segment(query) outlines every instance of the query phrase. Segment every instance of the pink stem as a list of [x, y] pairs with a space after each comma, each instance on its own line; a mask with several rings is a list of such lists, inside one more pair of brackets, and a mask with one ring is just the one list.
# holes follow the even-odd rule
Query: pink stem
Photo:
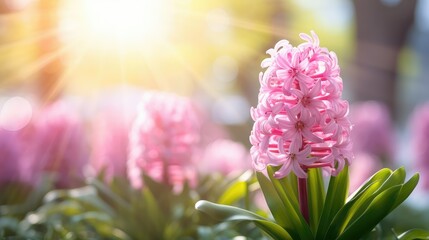
[[307, 179], [305, 178], [298, 178], [298, 183], [299, 199], [300, 209], [303, 216], [307, 223], [309, 223], [309, 214], [308, 203], [307, 184]]

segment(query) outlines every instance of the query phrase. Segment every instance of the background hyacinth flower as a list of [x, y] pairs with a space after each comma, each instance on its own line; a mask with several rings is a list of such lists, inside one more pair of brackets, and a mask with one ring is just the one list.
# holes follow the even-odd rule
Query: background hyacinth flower
[[429, 190], [429, 149], [428, 145], [429, 141], [429, 102], [427, 102], [415, 108], [411, 117], [410, 122], [411, 131], [412, 137], [412, 151], [414, 155], [415, 162], [414, 163], [414, 168], [420, 170], [423, 180], [422, 188]]
[[274, 174], [278, 179], [287, 176], [291, 171], [301, 178], [306, 178], [306, 172], [308, 168], [321, 167], [327, 168], [330, 173], [337, 174], [346, 164], [350, 164], [351, 156], [350, 139], [351, 125], [347, 117], [349, 107], [347, 101], [341, 99], [341, 94], [343, 87], [337, 58], [335, 54], [319, 46], [319, 39], [313, 31], [311, 36], [304, 34], [299, 35], [305, 42], [294, 48], [286, 39], [278, 42], [274, 48], [266, 52], [272, 56], [263, 61], [261, 66], [267, 68], [265, 72], [260, 74], [259, 79], [261, 86], [258, 98], [258, 105], [251, 109], [251, 116], [255, 122], [250, 138], [252, 146], [251, 151], [254, 167], [260, 171], [265, 169], [269, 165], [282, 167]]
[[111, 181], [113, 177], [127, 177], [128, 144], [130, 131], [132, 123], [136, 116], [137, 106], [138, 100], [140, 100], [141, 92], [126, 88], [113, 92], [108, 92], [108, 96], [100, 99], [100, 105], [93, 122], [92, 127], [93, 131], [92, 140], [92, 150], [90, 164], [96, 175], [103, 171], [106, 181]]
[[[353, 155], [351, 145], [351, 131], [352, 125], [348, 119], [349, 104], [341, 96], [343, 86], [337, 59], [334, 53], [320, 47], [317, 35], [312, 32], [311, 36], [304, 34], [299, 35], [306, 41], [295, 48], [284, 39], [267, 52], [271, 57], [262, 61], [262, 66], [267, 68], [265, 72], [260, 74], [259, 80], [261, 85], [256, 108], [251, 108], [251, 115], [255, 122], [250, 136], [252, 160], [258, 182], [271, 213], [272, 219], [260, 215], [244, 209], [202, 200], [196, 203], [195, 208], [219, 220], [227, 221], [252, 222], [273, 239], [319, 239], [323, 240], [334, 239], [341, 240], [366, 238], [373, 232], [377, 232], [376, 225], [408, 197], [417, 185], [419, 178], [418, 173], [406, 181], [404, 167], [395, 170], [385, 169], [380, 170], [362, 184], [349, 196], [349, 166]], [[427, 237], [429, 233], [419, 230], [393, 236], [397, 239], [408, 239], [410, 235]], [[326, 190], [322, 170], [330, 174], [329, 184]]]
[[2, 129], [0, 125], [0, 186], [7, 183], [15, 181], [19, 179], [19, 165], [21, 158], [20, 143], [16, 133], [14, 132]]
[[23, 160], [23, 167], [26, 177], [30, 182], [37, 183], [44, 173], [54, 174], [57, 187], [71, 187], [84, 181], [84, 171], [89, 159], [89, 151], [85, 136], [84, 127], [77, 113], [70, 104], [60, 100], [42, 107], [34, 116], [34, 120], [30, 123], [32, 129], [28, 136], [27, 142], [29, 150], [27, 151]]
[[106, 180], [109, 181], [116, 176], [126, 176], [126, 166], [128, 150], [128, 137], [131, 121], [124, 119], [121, 115], [117, 115], [117, 112], [101, 113], [96, 119], [93, 131], [93, 139], [92, 146], [93, 146], [90, 163], [92, 168], [98, 173], [99, 172], [104, 171]]
[[199, 164], [199, 168], [202, 173], [211, 173], [216, 172], [226, 176], [227, 175], [237, 173], [242, 173], [250, 168], [250, 156], [247, 150], [243, 144], [227, 139], [218, 139], [208, 145], [204, 150], [201, 160]]
[[155, 92], [147, 92], [143, 96], [138, 108], [137, 116], [132, 126], [130, 134], [128, 165], [128, 176], [134, 188], [139, 188], [143, 186], [142, 174], [146, 174], [158, 182], [162, 182], [168, 184], [179, 192], [186, 180], [191, 184], [195, 184], [196, 178], [195, 168], [193, 165], [193, 158], [199, 138], [199, 120], [190, 99], [167, 93]]
[[353, 148], [356, 153], [363, 152], [376, 156], [384, 160], [390, 160], [393, 158], [395, 142], [395, 137], [393, 125], [389, 112], [386, 106], [380, 102], [372, 101], [365, 102], [355, 103], [351, 106], [350, 118], [355, 130], [352, 133]]
[[352, 165], [349, 167], [350, 173], [350, 181], [349, 192], [351, 193], [358, 189], [365, 181], [380, 169], [382, 168], [381, 162], [376, 156], [363, 152], [355, 153], [355, 158]]

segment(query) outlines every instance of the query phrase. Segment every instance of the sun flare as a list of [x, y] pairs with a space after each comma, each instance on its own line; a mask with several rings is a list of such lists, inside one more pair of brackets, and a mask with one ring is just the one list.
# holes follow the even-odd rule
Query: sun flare
[[144, 43], [154, 42], [161, 38], [165, 38], [168, 33], [168, 18], [169, 20], [168, 6], [165, 1], [135, 0], [84, 0], [81, 6], [81, 11], [84, 15], [82, 21], [85, 26], [84, 28], [87, 32], [83, 33], [92, 37], [96, 41], [118, 41], [124, 44], [139, 43], [146, 42]]

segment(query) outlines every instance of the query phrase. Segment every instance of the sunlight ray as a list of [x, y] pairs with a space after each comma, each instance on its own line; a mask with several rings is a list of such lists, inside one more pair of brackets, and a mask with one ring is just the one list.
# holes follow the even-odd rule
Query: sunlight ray
[[36, 61], [25, 66], [16, 74], [10, 77], [8, 81], [15, 81], [23, 79], [26, 79], [35, 74], [43, 68], [65, 54], [68, 51], [70, 51], [70, 46], [63, 46], [56, 50], [39, 57]]
[[[269, 34], [269, 35], [284, 38], [291, 36], [295, 33], [293, 33], [286, 29], [273, 26], [272, 25], [256, 23], [256, 22], [238, 18], [237, 16], [234, 16], [231, 20], [230, 24], [234, 27], [252, 31], [260, 33]], [[199, 21], [203, 20], [207, 17], [207, 13], [203, 13], [189, 10], [185, 10], [181, 9], [183, 10], [176, 10], [177, 13], [186, 16], [190, 16], [194, 18]]]
[[75, 74], [78, 67], [81, 63], [88, 51], [89, 46], [88, 42], [81, 44], [79, 44], [79, 50], [77, 55], [72, 59], [67, 59], [66, 65], [65, 63], [64, 66], [62, 73], [59, 77], [57, 82], [56, 82], [55, 86], [52, 86], [51, 91], [46, 94], [48, 94], [47, 99], [49, 99], [54, 96], [58, 94], [66, 85], [68, 80], [72, 78], [73, 74]]
[[211, 86], [209, 85], [204, 76], [203, 76], [189, 66], [183, 58], [183, 56], [177, 52], [177, 49], [171, 46], [172, 45], [165, 41], [161, 41], [167, 49], [168, 47], [168, 51], [181, 67], [191, 74], [191, 78], [195, 83], [198, 86], [208, 94], [212, 97], [217, 98], [221, 97], [220, 96], [217, 92], [213, 90]]
[[32, 44], [46, 39], [55, 36], [59, 31], [56, 27], [55, 29], [45, 30], [47, 31], [39, 32], [37, 35], [33, 36], [26, 37], [22, 39], [15, 40], [8, 42], [3, 41], [0, 45], [0, 52], [3, 51], [10, 50], [8, 49], [19, 47], [23, 45]]

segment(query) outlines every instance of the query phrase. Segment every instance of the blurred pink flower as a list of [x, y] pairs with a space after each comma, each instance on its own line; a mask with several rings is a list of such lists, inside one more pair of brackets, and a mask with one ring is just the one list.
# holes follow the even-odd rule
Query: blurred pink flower
[[252, 118], [255, 121], [250, 139], [252, 145], [251, 152], [254, 167], [261, 172], [267, 165], [282, 166], [275, 174], [278, 179], [288, 175], [291, 170], [299, 177], [303, 178], [307, 176], [306, 169], [314, 167], [322, 167], [329, 172], [334, 175], [341, 171], [345, 164], [349, 164], [352, 157], [350, 136], [351, 126], [347, 116], [349, 107], [347, 102], [341, 99], [343, 86], [336, 55], [325, 48], [319, 47], [319, 39], [315, 33], [311, 32], [311, 36], [304, 34], [299, 35], [305, 42], [296, 47], [291, 46], [285, 39], [277, 43], [274, 48], [266, 52], [272, 56], [262, 61], [261, 66], [267, 68], [265, 72], [260, 74], [260, 89], [257, 107], [251, 109]]
[[91, 165], [97, 173], [103, 170], [107, 181], [111, 181], [114, 176], [126, 176], [126, 166], [128, 151], [128, 143], [130, 126], [132, 121], [125, 118], [122, 115], [112, 111], [111, 113], [106, 112], [101, 114], [95, 118], [95, 123], [93, 126], [93, 139], [92, 144], [93, 148], [91, 160]]
[[[105, 173], [105, 180], [110, 181], [114, 177], [127, 177], [127, 165], [129, 134], [133, 120], [135, 119], [137, 110], [137, 103], [136, 92], [126, 89], [118, 92], [110, 93], [106, 99], [101, 99], [101, 108], [94, 117], [93, 125], [92, 126], [93, 130], [92, 145], [91, 166], [95, 171], [95, 175], [104, 169]], [[140, 97], [142, 92], [138, 91]]]
[[128, 175], [134, 188], [140, 188], [143, 184], [141, 176], [144, 173], [158, 181], [166, 183], [172, 186], [176, 191], [180, 191], [186, 179], [192, 184], [195, 184], [196, 178], [194, 167], [192, 163], [194, 154], [199, 138], [199, 127], [200, 123], [190, 99], [167, 93], [152, 92], [144, 94], [139, 106], [137, 116], [132, 126], [130, 134], [128, 166]]
[[372, 101], [368, 101], [366, 102], [356, 103], [351, 106], [352, 112], [351, 110], [350, 118], [354, 126], [354, 130], [352, 134], [353, 145], [355, 152], [365, 152], [376, 156], [382, 159], [391, 160], [393, 157], [395, 144], [394, 137], [394, 130], [391, 118], [387, 107], [380, 102]]
[[208, 145], [205, 149], [203, 154], [202, 159], [199, 163], [201, 172], [206, 173], [211, 173], [216, 172], [225, 175], [237, 173], [242, 173], [250, 168], [250, 156], [247, 149], [245, 148], [243, 144], [227, 139], [218, 139]]
[[71, 187], [82, 181], [84, 177], [84, 170], [89, 158], [89, 151], [86, 140], [85, 132], [81, 121], [71, 105], [63, 101], [57, 101], [41, 108], [34, 117], [34, 121], [31, 123], [33, 128], [26, 141], [28, 145], [29, 150], [26, 154], [25, 163], [24, 161], [25, 178], [32, 183], [36, 183], [40, 180], [41, 174], [46, 173], [54, 174], [57, 187]]
[[0, 127], [0, 186], [7, 183], [17, 181], [20, 175], [19, 170], [19, 162], [21, 159], [21, 152], [19, 139], [17, 136], [16, 132], [5, 130]]
[[355, 154], [355, 158], [352, 165], [349, 167], [350, 173], [350, 177], [349, 192], [351, 193], [358, 189], [366, 180], [382, 168], [381, 162], [377, 157], [367, 153], [363, 152]]
[[412, 150], [415, 159], [414, 166], [417, 169], [421, 172], [422, 184], [424, 187], [424, 189], [429, 189], [429, 101], [415, 108], [412, 115], [410, 120], [412, 139], [411, 143], [412, 145]]

